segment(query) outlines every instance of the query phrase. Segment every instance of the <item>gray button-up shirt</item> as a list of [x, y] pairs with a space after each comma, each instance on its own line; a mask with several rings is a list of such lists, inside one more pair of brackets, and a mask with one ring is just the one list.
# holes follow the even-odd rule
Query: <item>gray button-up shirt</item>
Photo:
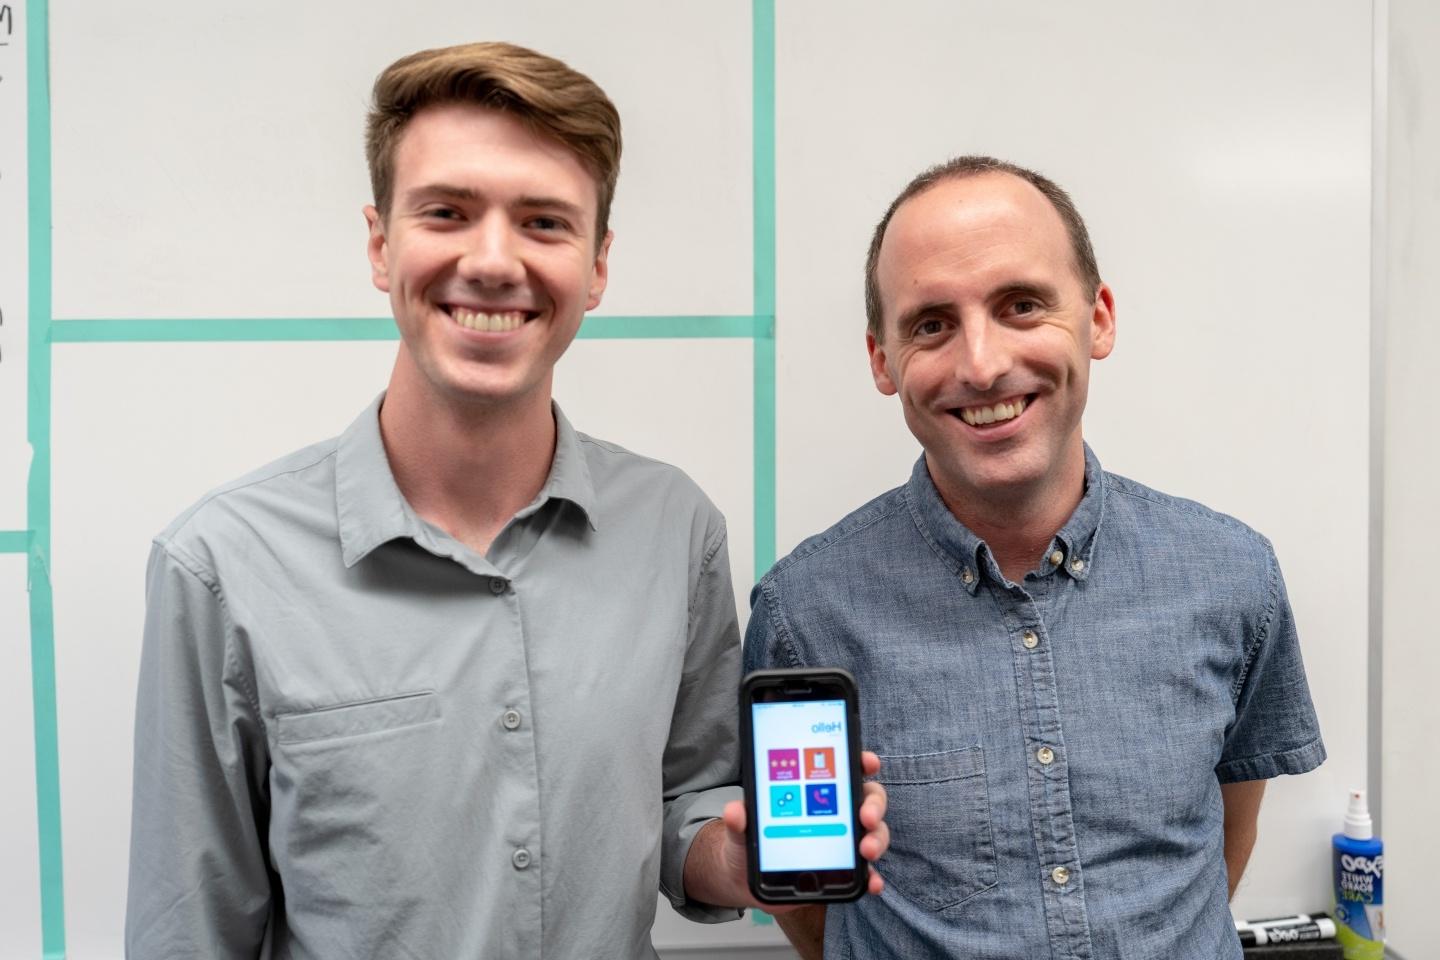
[[1086, 491], [1079, 506], [1020, 584], [1006, 581], [989, 549], [944, 507], [921, 457], [908, 483], [863, 507], [779, 562], [756, 588], [745, 650], [746, 667], [836, 664], [851, 670], [859, 683], [864, 741], [882, 756], [893, 844], [878, 866], [888, 882], [883, 895], [828, 909], [827, 957], [962, 957], [968, 960], [1216, 960], [1242, 957], [1228, 906], [1220, 783], [1309, 771], [1325, 757], [1280, 571], [1269, 542], [1236, 520], [1103, 471], [1086, 448]]
[[693, 836], [739, 790], [719, 786], [737, 781], [735, 692], [740, 649], [722, 516], [679, 470], [576, 433], [557, 409], [557, 448], [546, 486], [481, 556], [416, 516], [395, 485], [378, 431], [378, 400], [340, 438], [304, 449], [206, 497], [155, 540], [147, 576], [147, 614], [137, 713], [127, 950], [131, 958], [549, 958], [648, 957], [657, 888], [692, 919], [729, 919], [738, 913], [684, 902], [682, 864]]

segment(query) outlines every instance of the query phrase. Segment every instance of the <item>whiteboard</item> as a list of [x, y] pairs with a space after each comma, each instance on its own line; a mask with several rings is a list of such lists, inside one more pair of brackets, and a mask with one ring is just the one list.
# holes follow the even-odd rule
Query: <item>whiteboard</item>
[[[1366, 549], [1366, 389], [1336, 405], [1329, 370], [1349, 369], [1368, 341], [1370, 4], [1348, 0], [1183, 6], [1112, 0], [1084, 5], [786, 0], [773, 8], [776, 211], [776, 545], [781, 553], [878, 492], [904, 481], [918, 450], [893, 402], [875, 393], [865, 364], [860, 272], [871, 225], [916, 170], [958, 152], [987, 152], [1042, 169], [1071, 190], [1091, 225], [1102, 271], [1118, 294], [1118, 350], [1094, 370], [1086, 434], [1107, 468], [1237, 515], [1273, 538], [1285, 570], [1331, 759], [1318, 773], [1271, 784], [1254, 858], [1235, 910], [1251, 917], [1326, 905], [1326, 843], [1347, 787], [1365, 782], [1363, 590]], [[57, 3], [50, 11], [54, 194], [54, 316], [58, 320], [384, 316], [364, 257], [362, 115], [374, 73], [403, 52], [470, 39], [507, 38], [567, 59], [607, 88], [625, 119], [626, 153], [613, 217], [616, 237], [603, 315], [744, 315], [752, 312], [752, 34], [768, 27], [746, 4], [414, 2], [401, 17], [382, 2], [214, 5], [148, 0], [130, 4]], [[205, 490], [302, 444], [339, 432], [386, 381], [393, 343], [62, 343], [52, 346], [53, 568], [67, 947], [72, 958], [120, 956], [129, 809], [130, 733], [148, 538]], [[681, 465], [728, 515], [738, 602], [755, 576], [753, 345], [746, 339], [577, 341], [557, 372], [557, 396], [578, 428]], [[1, 220], [0, 445], [22, 437], [13, 259], [24, 245], [8, 205]], [[773, 924], [690, 925], [661, 907], [654, 937], [661, 949], [779, 943]], [[21, 873], [8, 876], [24, 895], [6, 899], [0, 956], [35, 956], [37, 894]], [[1, 79], [0, 203], [13, 204], [7, 172], [24, 124]], [[0, 465], [0, 530], [23, 528], [26, 517], [11, 443]], [[32, 810], [6, 811], [2, 851], [36, 849]], [[5, 760], [34, 749], [27, 727], [3, 726]], [[4, 675], [30, 668], [6, 619]], [[24, 604], [23, 582], [0, 577], [0, 613]]]

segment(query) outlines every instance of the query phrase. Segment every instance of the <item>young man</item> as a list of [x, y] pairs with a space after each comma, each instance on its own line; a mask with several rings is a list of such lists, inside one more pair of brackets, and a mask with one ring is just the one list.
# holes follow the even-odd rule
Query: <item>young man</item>
[[1104, 471], [1080, 433], [1091, 361], [1108, 356], [1115, 338], [1115, 297], [1101, 279], [1083, 222], [1064, 190], [1031, 171], [984, 157], [963, 157], [919, 175], [896, 199], [874, 232], [867, 268], [868, 345], [874, 382], [883, 394], [899, 396], [906, 423], [925, 450], [907, 484], [866, 505], [782, 559], [754, 590], [745, 666], [839, 664], [854, 672], [863, 691], [865, 733], [882, 757], [896, 841], [887, 858], [885, 896], [785, 919], [802, 954], [855, 957], [1238, 959], [1242, 953], [1226, 903], [1250, 853], [1265, 778], [1308, 771], [1325, 758], [1276, 555], [1267, 540], [1235, 520]]
[[[415, 54], [392, 65], [377, 79], [366, 139], [375, 203], [365, 209], [374, 284], [388, 295], [402, 339], [387, 391], [340, 437], [302, 450], [206, 497], [156, 538], [150, 562], [137, 724], [127, 947], [132, 958], [649, 957], [656, 888], [693, 919], [730, 919], [746, 903], [742, 835], [717, 820], [735, 794], [738, 637], [722, 516], [680, 471], [575, 432], [551, 400], [552, 369], [606, 289], [610, 210], [621, 146], [618, 114], [598, 86], [554, 59], [507, 44], [476, 44]], [[878, 787], [866, 804], [874, 856], [884, 847]]]

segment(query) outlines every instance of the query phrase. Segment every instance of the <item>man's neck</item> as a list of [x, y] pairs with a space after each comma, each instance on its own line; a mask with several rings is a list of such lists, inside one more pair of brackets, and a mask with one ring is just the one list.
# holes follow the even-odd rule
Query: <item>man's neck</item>
[[1036, 565], [1056, 534], [1072, 515], [1083, 498], [1085, 490], [1083, 446], [1078, 457], [1068, 458], [1057, 474], [1033, 485], [989, 494], [972, 490], [953, 491], [930, 469], [942, 499], [956, 519], [987, 544], [1003, 574], [1010, 582], [1019, 583]]
[[483, 555], [513, 515], [534, 500], [544, 485], [553, 462], [557, 428], [547, 392], [504, 407], [463, 406], [448, 402], [407, 378], [393, 376], [380, 413], [381, 434], [390, 467], [401, 493], [419, 516]]

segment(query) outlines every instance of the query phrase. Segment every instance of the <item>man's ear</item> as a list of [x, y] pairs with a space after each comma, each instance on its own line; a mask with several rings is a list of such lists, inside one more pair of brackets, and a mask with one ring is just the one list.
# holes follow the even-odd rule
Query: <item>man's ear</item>
[[1091, 358], [1097, 360], [1106, 358], [1113, 349], [1116, 331], [1116, 311], [1113, 292], [1107, 285], [1103, 283], [1097, 288], [1092, 315], [1092, 345]]
[[887, 397], [897, 394], [898, 389], [888, 370], [887, 363], [887, 355], [883, 344], [878, 341], [875, 335], [867, 332], [865, 340], [870, 362], [872, 376], [878, 390]]
[[607, 231], [599, 246], [594, 263], [586, 311], [594, 310], [600, 303], [608, 282], [608, 252], [614, 235], [613, 231]]
[[373, 204], [367, 204], [362, 210], [368, 227], [367, 253], [372, 269], [372, 282], [377, 289], [389, 293], [388, 261], [384, 219]]

